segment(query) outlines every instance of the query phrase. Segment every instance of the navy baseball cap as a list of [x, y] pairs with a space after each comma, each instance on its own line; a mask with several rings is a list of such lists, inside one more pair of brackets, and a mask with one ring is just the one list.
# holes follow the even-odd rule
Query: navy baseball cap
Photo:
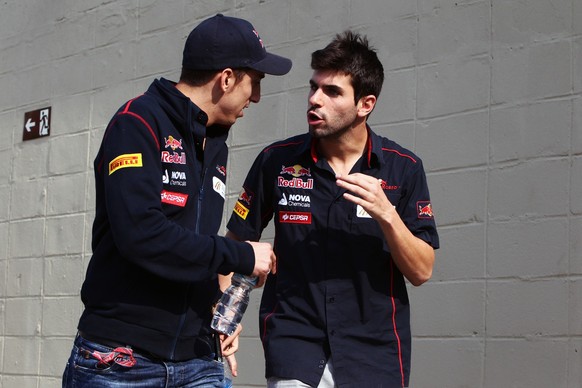
[[292, 66], [290, 59], [267, 52], [261, 39], [251, 23], [243, 19], [225, 16], [221, 14], [202, 21], [189, 35], [184, 46], [182, 66], [187, 69], [198, 70], [221, 70], [227, 68], [247, 68], [273, 75], [283, 75], [289, 72]]

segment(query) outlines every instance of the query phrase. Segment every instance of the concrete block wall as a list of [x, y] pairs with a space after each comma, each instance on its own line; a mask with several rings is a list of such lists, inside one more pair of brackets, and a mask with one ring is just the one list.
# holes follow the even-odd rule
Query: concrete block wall
[[[250, 19], [272, 51], [291, 57], [295, 66], [289, 75], [264, 79], [262, 103], [252, 106], [231, 131], [228, 192], [225, 220], [229, 215], [243, 179], [258, 150], [272, 141], [304, 131], [310, 52], [324, 46], [335, 34], [349, 27], [366, 34], [378, 50], [386, 71], [386, 81], [371, 123], [376, 131], [414, 150], [425, 162], [442, 242], [431, 282], [411, 290], [413, 339], [412, 388], [582, 387], [582, 1], [578, 0], [391, 0], [217, 0], [56, 0], [52, 1], [8, 0], [0, 4], [0, 174], [0, 387], [58, 387], [82, 308], [79, 291], [90, 255], [90, 237], [94, 206], [92, 164], [107, 121], [122, 102], [143, 92], [154, 77], [177, 79], [184, 39], [197, 22], [218, 12]], [[261, 291], [256, 290], [245, 320], [239, 360], [238, 387], [264, 387], [262, 350], [257, 335], [256, 315]], [[24, 112], [52, 106], [51, 136], [23, 143]], [[272, 228], [264, 238], [272, 241]]]

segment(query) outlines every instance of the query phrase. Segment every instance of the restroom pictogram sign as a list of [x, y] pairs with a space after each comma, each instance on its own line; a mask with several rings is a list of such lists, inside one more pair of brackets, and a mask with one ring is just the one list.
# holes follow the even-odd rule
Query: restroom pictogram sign
[[25, 113], [24, 118], [23, 137], [23, 141], [29, 140], [50, 135], [51, 107], [44, 108], [28, 112]]

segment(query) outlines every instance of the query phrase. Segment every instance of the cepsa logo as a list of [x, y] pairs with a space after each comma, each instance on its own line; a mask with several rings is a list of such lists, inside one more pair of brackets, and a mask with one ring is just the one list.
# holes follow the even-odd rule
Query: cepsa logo
[[311, 224], [312, 218], [311, 213], [307, 212], [301, 212], [279, 211], [279, 222], [282, 223], [306, 224]]
[[161, 202], [164, 203], [173, 205], [181, 207], [184, 207], [186, 204], [188, 196], [187, 194], [172, 192], [168, 192], [170, 191], [163, 190], [161, 193]]

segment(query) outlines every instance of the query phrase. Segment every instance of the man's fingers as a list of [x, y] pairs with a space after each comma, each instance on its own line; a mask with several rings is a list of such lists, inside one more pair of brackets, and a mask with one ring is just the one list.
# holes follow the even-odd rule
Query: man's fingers
[[227, 356], [226, 357], [227, 362], [230, 368], [231, 374], [235, 377], [237, 377], [238, 371], [238, 366], [236, 358], [234, 354], [233, 355]]
[[277, 258], [274, 252], [273, 252], [271, 256], [272, 265], [270, 269], [270, 272], [274, 274], [276, 274], [277, 270]]

